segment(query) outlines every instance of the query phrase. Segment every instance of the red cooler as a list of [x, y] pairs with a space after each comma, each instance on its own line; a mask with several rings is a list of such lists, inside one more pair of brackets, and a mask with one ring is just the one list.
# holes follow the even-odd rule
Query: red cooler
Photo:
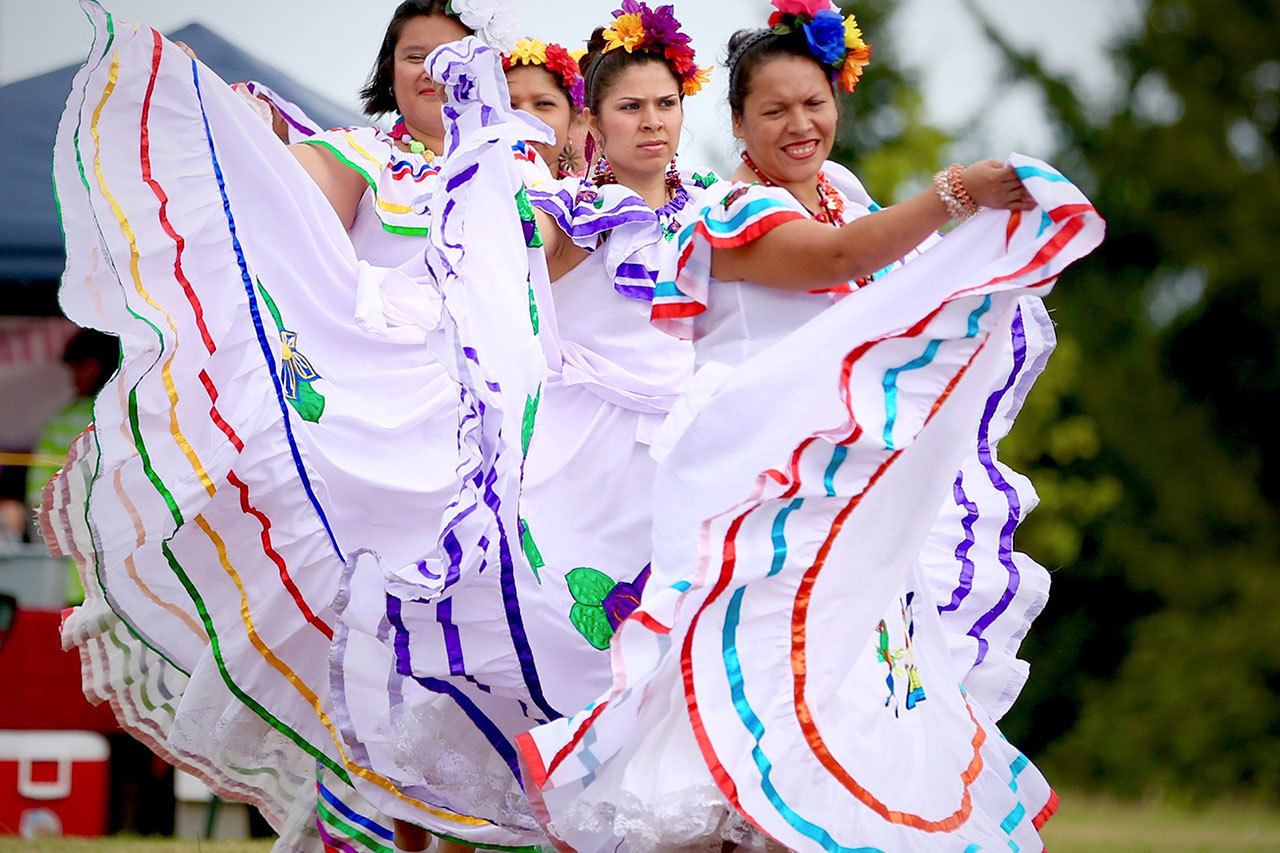
[[33, 731], [0, 731], [0, 835], [22, 835], [27, 838], [53, 836], [102, 836], [106, 831], [109, 793], [108, 741], [100, 734], [80, 731]]

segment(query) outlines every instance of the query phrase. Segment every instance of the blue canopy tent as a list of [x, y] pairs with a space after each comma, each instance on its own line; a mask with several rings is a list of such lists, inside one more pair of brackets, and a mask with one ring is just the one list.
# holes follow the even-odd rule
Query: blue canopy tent
[[[0, 151], [6, 152], [0, 160], [0, 284], [0, 314], [56, 314], [56, 282], [64, 268], [64, 247], [51, 183], [51, 160], [57, 125], [78, 66], [70, 66], [0, 87]], [[246, 52], [201, 25], [191, 24], [170, 34], [170, 38], [187, 42], [207, 65], [227, 81], [257, 80], [298, 106], [317, 123], [327, 128], [360, 123], [355, 113], [310, 91], [282, 72]]]

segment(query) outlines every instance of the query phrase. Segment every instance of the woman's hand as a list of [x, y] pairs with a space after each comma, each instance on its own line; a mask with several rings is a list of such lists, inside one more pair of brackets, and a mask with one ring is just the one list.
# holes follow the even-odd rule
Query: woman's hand
[[1009, 210], [1031, 210], [1036, 204], [1012, 166], [990, 158], [974, 164], [961, 171], [961, 180], [974, 201], [982, 207]]

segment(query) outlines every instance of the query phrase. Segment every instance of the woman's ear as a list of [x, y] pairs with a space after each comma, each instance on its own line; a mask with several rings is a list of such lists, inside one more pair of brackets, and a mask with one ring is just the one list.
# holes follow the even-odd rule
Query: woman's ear
[[739, 141], [743, 140], [742, 126], [741, 117], [736, 115], [732, 117], [732, 129], [733, 137]]

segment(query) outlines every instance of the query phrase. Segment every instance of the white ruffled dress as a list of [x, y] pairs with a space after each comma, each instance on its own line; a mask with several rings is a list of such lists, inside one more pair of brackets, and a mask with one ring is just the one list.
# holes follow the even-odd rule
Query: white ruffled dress
[[[725, 838], [751, 849], [894, 851], [1040, 849], [1038, 830], [1057, 805], [1048, 783], [995, 726], [1027, 677], [1016, 648], [1047, 597], [1048, 573], [1012, 548], [1013, 531], [1035, 500], [1029, 484], [996, 461], [995, 450], [1053, 347], [1053, 332], [1040, 300], [1066, 266], [1099, 244], [1104, 222], [1074, 186], [1042, 163], [1016, 156], [1014, 163], [1041, 207], [1028, 214], [988, 211], [847, 295], [796, 292], [711, 278], [711, 249], [743, 245], [807, 213], [784, 190], [729, 184], [708, 195], [699, 219], [681, 233], [679, 258], [659, 281], [652, 317], [660, 327], [694, 340], [699, 372], [657, 440], [653, 569], [640, 606], [621, 626], [612, 646], [613, 685], [589, 706], [518, 739], [528, 790], [558, 850], [718, 850]], [[852, 174], [832, 163], [826, 171], [846, 198], [848, 220], [875, 208]]]
[[[123, 364], [95, 402], [93, 427], [76, 442], [67, 465], [47, 488], [41, 524], [52, 550], [77, 558], [87, 597], [64, 621], [63, 642], [81, 653], [86, 694], [111, 704], [122, 725], [169, 761], [199, 776], [222, 797], [254, 803], [279, 832], [282, 850], [386, 850], [391, 844], [390, 823], [354, 792], [355, 781], [397, 797], [395, 782], [372, 771], [344, 740], [330, 688], [331, 655], [340, 624], [333, 603], [349, 555], [372, 548], [394, 561], [416, 560], [434, 546], [444, 512], [459, 492], [459, 404], [466, 386], [449, 342], [466, 313], [468, 292], [443, 305], [460, 276], [513, 280], [529, 326], [528, 271], [534, 256], [513, 199], [524, 194], [511, 145], [547, 134], [508, 109], [505, 82], [497, 56], [470, 39], [437, 51], [432, 73], [452, 85], [451, 148], [462, 157], [455, 172], [475, 167], [488, 192], [470, 194], [494, 246], [462, 259], [441, 241], [457, 237], [461, 216], [447, 217], [443, 180], [371, 129], [320, 135], [371, 181], [354, 230], [348, 234], [315, 183], [239, 95], [149, 27], [125, 23], [85, 0], [95, 39], [87, 63], [78, 74], [58, 131], [53, 170], [66, 234], [68, 265], [60, 297], [69, 318], [121, 337]], [[542, 349], [529, 331], [509, 342], [524, 370], [510, 385], [542, 380]], [[462, 826], [485, 822], [419, 804]]]
[[[369, 766], [415, 798], [485, 820], [483, 827], [458, 828], [361, 785], [362, 792], [382, 809], [450, 838], [484, 846], [536, 848], [546, 840], [525, 796], [515, 748], [515, 736], [583, 705], [610, 685], [609, 646], [615, 627], [637, 605], [648, 576], [651, 549], [652, 437], [693, 373], [693, 347], [654, 329], [648, 319], [658, 270], [702, 186], [692, 184], [656, 213], [627, 189], [571, 180], [542, 182], [528, 191], [529, 200], [590, 255], [543, 294], [539, 269], [532, 287], [547, 367], [545, 381], [524, 407], [489, 400], [475, 409], [477, 423], [520, 423], [525, 454], [520, 482], [503, 482], [478, 468], [473, 480], [488, 483], [479, 499], [457, 515], [475, 528], [445, 527], [438, 556], [399, 570], [372, 553], [354, 562], [344, 588], [339, 647], [363, 663], [382, 656], [379, 666], [343, 666], [333, 688], [348, 740], [368, 751]], [[507, 320], [477, 316], [476, 328], [501, 340]], [[464, 192], [451, 197], [466, 206]]]

